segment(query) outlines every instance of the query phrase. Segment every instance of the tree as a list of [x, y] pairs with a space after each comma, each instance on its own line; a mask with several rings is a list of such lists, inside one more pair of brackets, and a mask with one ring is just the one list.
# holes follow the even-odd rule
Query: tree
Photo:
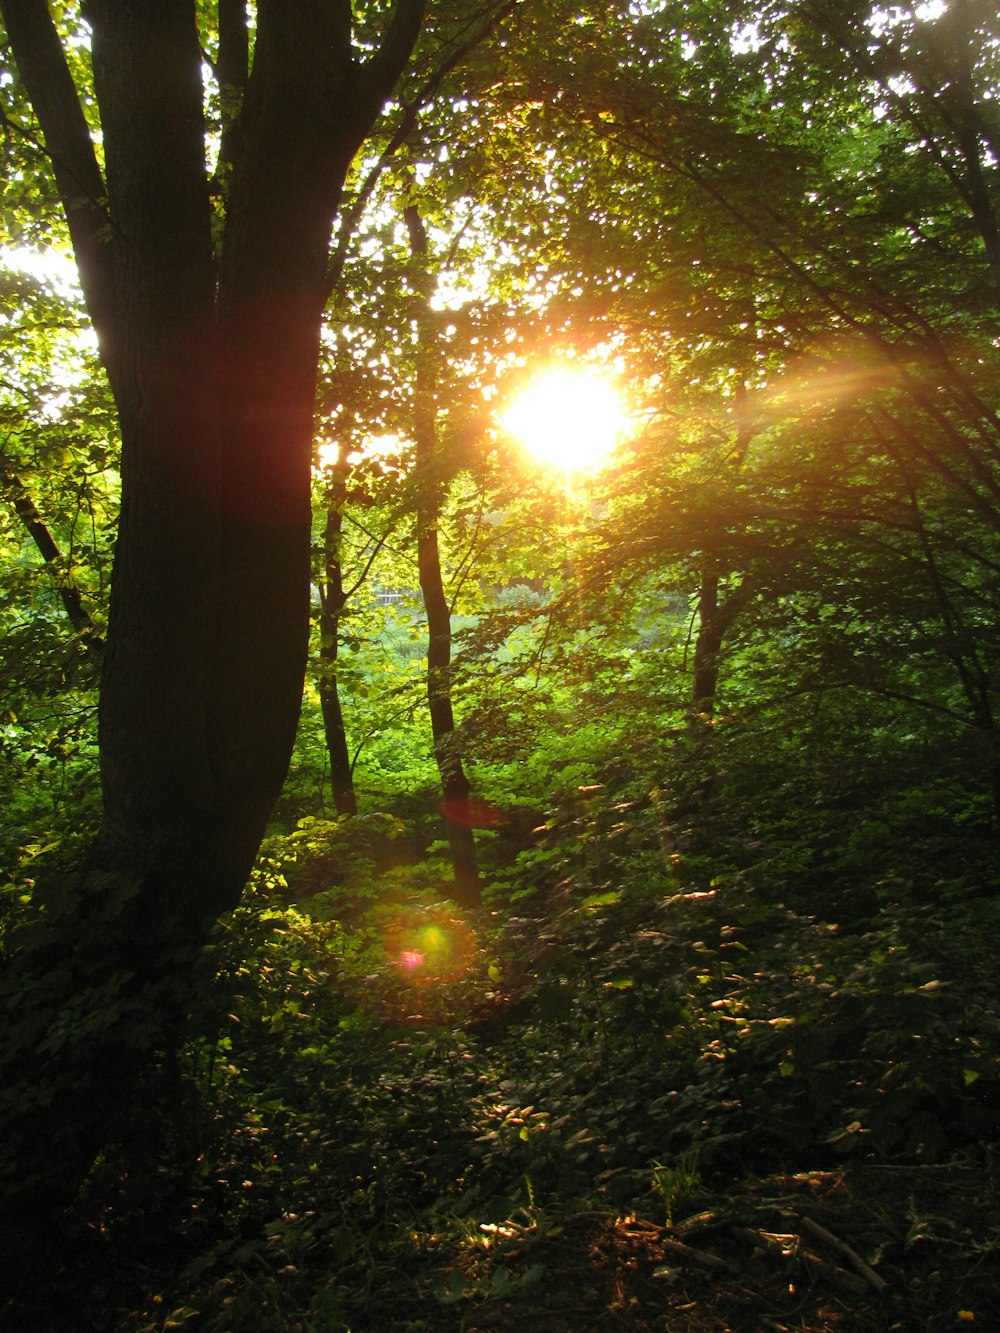
[[[173, 1040], [185, 990], [149, 1000], [160, 974], [174, 975], [218, 914], [237, 903], [286, 771], [298, 720], [308, 640], [313, 412], [331, 229], [348, 169], [415, 48], [426, 0], [354, 9], [347, 3], [222, 0], [202, 32], [195, 0], [99, 0], [50, 8], [43, 0], [2, 0], [0, 15], [60, 199], [120, 425], [122, 496], [100, 696], [101, 828], [82, 885], [94, 884], [106, 914], [98, 931], [78, 927], [78, 963], [60, 971], [66, 941], [41, 956], [50, 983], [36, 988], [35, 1037], [60, 1065], [58, 1096], [37, 1092], [48, 1067], [24, 1046], [9, 1060], [6, 1089], [19, 1127], [7, 1140], [24, 1153], [16, 1169], [31, 1190], [39, 1162], [51, 1155], [69, 1188], [99, 1145], [112, 1099], [108, 1076], [129, 1078], [153, 1045]], [[70, 1073], [61, 1028], [85, 988], [106, 998]], [[214, 125], [206, 114], [203, 41], [212, 49]], [[210, 129], [219, 135], [218, 160], [210, 170], [207, 155]], [[130, 999], [107, 1006], [117, 987]], [[144, 1023], [133, 1007], [145, 995]], [[125, 1007], [132, 1030], [114, 1017]]]
[[[619, 591], [681, 593], [689, 602], [691, 632], [679, 640], [689, 683], [672, 706], [775, 713], [799, 695], [859, 719], [844, 729], [865, 763], [865, 719], [891, 709], [889, 733], [921, 737], [927, 783], [952, 784], [957, 808], [979, 829], [997, 801], [996, 597], [997, 465], [995, 246], [998, 210], [994, 112], [998, 52], [995, 6], [969, 0], [937, 13], [929, 6], [656, 2], [628, 8], [573, 6], [574, 42], [559, 43], [569, 8], [532, 11], [504, 49], [488, 120], [474, 102], [448, 152], [480, 169], [484, 200], [503, 182], [495, 236], [518, 252], [521, 274], [536, 266], [553, 325], [561, 307], [567, 342], [578, 344], [604, 323], [635, 384], [649, 386], [650, 427], [608, 487], [609, 515], [580, 559], [581, 611], [606, 635]], [[503, 156], [502, 126], [520, 128], [519, 174]], [[538, 163], [546, 203], [536, 210], [526, 163]]]
[[353, 815], [358, 812], [353, 780], [353, 769], [338, 685], [337, 671], [341, 617], [351, 594], [344, 586], [342, 552], [343, 516], [350, 465], [345, 457], [340, 457], [329, 469], [323, 497], [324, 525], [322, 544], [322, 576], [319, 585], [320, 606], [319, 619], [319, 656], [318, 687], [330, 772], [331, 792], [338, 815]]
[[439, 353], [431, 301], [433, 286], [427, 232], [417, 203], [409, 203], [403, 211], [410, 245], [416, 302], [415, 317], [417, 344], [413, 396], [413, 432], [415, 451], [417, 571], [428, 625], [427, 696], [437, 765], [441, 777], [444, 819], [452, 860], [457, 901], [465, 905], [476, 905], [481, 900], [473, 830], [468, 819], [471, 785], [464, 768], [456, 734], [451, 681], [452, 636], [451, 611], [444, 587], [438, 531], [448, 478], [438, 439], [437, 364]]
[[121, 0], [95, 0], [82, 11], [91, 32], [93, 83], [104, 161], [100, 161], [54, 20], [42, 0], [6, 0], [0, 12], [51, 161], [121, 425], [123, 494], [101, 697], [101, 753], [104, 813], [98, 845], [99, 864], [139, 881], [144, 937], [171, 931], [198, 938], [206, 923], [237, 901], [287, 766], [299, 710], [308, 628], [310, 458], [316, 371], [330, 232], [348, 167], [409, 57], [421, 27], [425, 0], [399, 0], [367, 57], [357, 54], [349, 5], [260, 4], [253, 29], [245, 2], [218, 5], [214, 68], [223, 109], [220, 157], [213, 174], [207, 167], [201, 42], [194, 2], [152, 6]]

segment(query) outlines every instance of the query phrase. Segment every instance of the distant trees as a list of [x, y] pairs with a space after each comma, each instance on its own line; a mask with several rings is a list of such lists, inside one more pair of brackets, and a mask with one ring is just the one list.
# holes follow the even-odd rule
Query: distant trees
[[993, 107], [998, 79], [996, 7], [965, 0], [940, 11], [856, 5], [650, 4], [634, 17], [588, 15], [581, 52], [538, 68], [531, 128], [552, 149], [545, 168], [562, 227], [546, 225], [549, 282], [581, 329], [599, 320], [618, 331], [616, 349], [646, 393], [651, 424], [607, 490], [612, 512], [580, 564], [590, 586], [653, 578], [687, 591], [693, 614], [687, 661], [696, 703], [776, 704], [784, 691], [875, 697], [929, 737], [950, 718], [953, 752], [936, 749], [940, 763], [992, 798], [997, 812], [997, 507], [1000, 449], [996, 372], [995, 236], [1000, 214]]

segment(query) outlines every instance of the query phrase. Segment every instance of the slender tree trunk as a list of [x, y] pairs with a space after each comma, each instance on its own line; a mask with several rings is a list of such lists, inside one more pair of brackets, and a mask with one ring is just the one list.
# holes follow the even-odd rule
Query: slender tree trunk
[[719, 677], [719, 656], [726, 626], [719, 604], [719, 576], [713, 572], [705, 572], [702, 576], [697, 605], [698, 629], [694, 648], [691, 705], [696, 714], [711, 716], [714, 711]]
[[74, 630], [84, 645], [99, 656], [103, 653], [104, 641], [94, 630], [93, 623], [79, 588], [69, 573], [57, 543], [21, 479], [13, 473], [0, 470], [0, 484], [8, 491], [13, 508], [43, 559], [53, 579], [61, 601]]
[[[722, 597], [723, 578], [720, 573], [718, 551], [723, 533], [714, 524], [705, 537], [705, 551], [697, 603], [698, 629], [694, 648], [691, 705], [693, 717], [711, 717], [715, 710], [718, 688], [721, 650], [726, 636], [748, 599], [750, 588], [746, 578]], [[728, 463], [736, 471], [742, 467], [754, 433], [746, 382], [737, 384], [734, 400], [735, 439]], [[748, 312], [751, 327], [756, 319], [751, 301]]]
[[451, 692], [451, 626], [450, 611], [444, 594], [436, 530], [429, 530], [418, 539], [418, 560], [420, 584], [427, 617], [429, 634], [427, 692], [436, 759], [442, 783], [444, 820], [454, 873], [456, 900], [464, 906], [478, 906], [481, 893], [473, 828], [462, 817], [468, 810], [471, 785], [465, 772], [457, 742]]
[[412, 270], [417, 293], [416, 317], [418, 342], [414, 395], [414, 433], [418, 478], [417, 540], [419, 581], [428, 624], [427, 692], [436, 761], [442, 783], [444, 820], [453, 868], [456, 901], [465, 906], [478, 906], [481, 896], [474, 832], [467, 818], [471, 788], [457, 743], [451, 686], [451, 612], [445, 592], [441, 566], [438, 531], [443, 489], [437, 443], [436, 366], [436, 338], [429, 305], [428, 245], [426, 232], [416, 204], [404, 210], [413, 261]]
[[326, 517], [324, 539], [324, 580], [321, 590], [319, 692], [331, 778], [331, 791], [338, 814], [352, 816], [357, 813], [357, 802], [353, 784], [353, 773], [337, 679], [340, 621], [346, 601], [341, 554], [343, 507], [346, 497], [346, 465], [338, 462], [326, 494]]

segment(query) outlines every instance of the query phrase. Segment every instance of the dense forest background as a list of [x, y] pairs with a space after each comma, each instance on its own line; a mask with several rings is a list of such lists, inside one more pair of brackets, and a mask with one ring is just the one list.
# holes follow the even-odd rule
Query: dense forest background
[[[293, 142], [279, 111], [327, 60], [301, 5], [163, 5], [199, 25], [198, 149], [206, 243], [182, 249], [168, 181], [169, 75], [121, 80], [141, 48], [134, 4], [1, 2], [0, 45], [4, 203], [0, 225], [0, 1039], [5, 1329], [321, 1333], [366, 1329], [936, 1330], [1000, 1320], [996, 960], [1000, 939], [1000, 21], [990, 1], [735, 0], [329, 5], [352, 45], [334, 101], [343, 181], [310, 188], [333, 129]], [[197, 517], [207, 434], [187, 430], [201, 362], [227, 370], [207, 340], [174, 359], [165, 333], [200, 308], [196, 271], [243, 376], [222, 456], [222, 538]], [[580, 467], [586, 422], [567, 400], [543, 423], [562, 461], [543, 463], [503, 423], [524, 387], [552, 369], [613, 385], [625, 413], [611, 459]], [[258, 513], [285, 484], [262, 425], [287, 374], [314, 402], [300, 470], [312, 491], [301, 570]], [[240, 789], [240, 853], [228, 862], [211, 839], [236, 797], [200, 816], [205, 743], [227, 727], [277, 779]], [[315, 396], [293, 319], [262, 300], [309, 244], [317, 335]], [[81, 118], [76, 165], [55, 149], [69, 89]], [[274, 678], [302, 708], [287, 769]], [[190, 661], [219, 668], [223, 710], [203, 709]], [[118, 278], [102, 288], [101, 246], [117, 250]], [[333, 232], [288, 225], [314, 205]], [[158, 244], [176, 267], [140, 269]], [[301, 633], [281, 599], [303, 595]]]

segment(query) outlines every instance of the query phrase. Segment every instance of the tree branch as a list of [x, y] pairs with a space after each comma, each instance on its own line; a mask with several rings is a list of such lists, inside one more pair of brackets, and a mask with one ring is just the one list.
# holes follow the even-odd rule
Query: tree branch
[[114, 390], [117, 378], [116, 347], [117, 302], [112, 238], [105, 209], [106, 189], [85, 118], [60, 40], [45, 0], [0, 0], [0, 9], [22, 81], [41, 128], [55, 175], [56, 185], [65, 210], [85, 300], [100, 346], [102, 358]]
[[246, 0], [218, 0], [218, 22], [219, 30], [217, 59], [214, 71], [221, 90], [241, 95], [245, 88], [249, 71], [249, 42], [247, 5]]
[[361, 68], [361, 87], [365, 95], [380, 103], [388, 96], [406, 66], [419, 35], [426, 9], [426, 0], [397, 0], [382, 42], [377, 52]]
[[0, 483], [8, 492], [11, 505], [36, 547], [53, 579], [64, 608], [81, 642], [97, 656], [103, 655], [104, 641], [96, 632], [78, 587], [66, 570], [64, 559], [50, 530], [45, 523], [23, 481], [3, 464], [0, 468]]
[[219, 86], [221, 113], [221, 135], [218, 174], [223, 176], [225, 167], [232, 161], [239, 114], [249, 75], [249, 38], [247, 0], [218, 0], [218, 47], [214, 73]]
[[458, 44], [432, 73], [409, 102], [403, 105], [399, 122], [388, 143], [362, 184], [350, 207], [344, 210], [328, 272], [327, 299], [331, 297], [339, 284], [347, 256], [348, 247], [366, 206], [389, 162], [406, 142], [415, 126], [420, 112], [436, 95], [442, 83], [468, 53], [481, 43], [498, 24], [518, 7], [522, 0], [507, 0], [494, 10], [467, 40]]

